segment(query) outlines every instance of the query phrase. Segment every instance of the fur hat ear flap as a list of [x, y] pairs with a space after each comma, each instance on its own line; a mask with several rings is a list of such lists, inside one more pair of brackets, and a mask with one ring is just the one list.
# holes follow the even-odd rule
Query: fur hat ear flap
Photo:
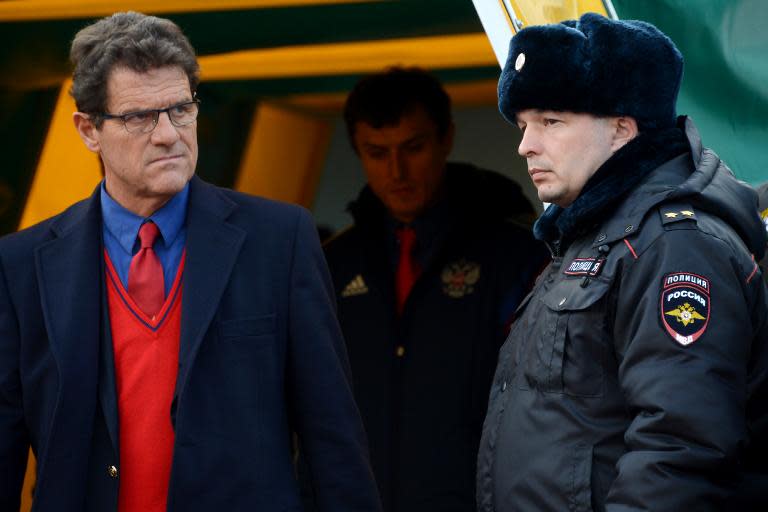
[[651, 24], [639, 21], [615, 21], [593, 13], [587, 13], [578, 20], [571, 20], [558, 24], [527, 27], [512, 38], [507, 61], [499, 81], [498, 94], [500, 111], [507, 120], [514, 123], [518, 110], [535, 109], [580, 112], [598, 115], [627, 115], [635, 118], [642, 129], [662, 128], [674, 125], [676, 115], [675, 105], [682, 77], [683, 61], [682, 56], [671, 40]]

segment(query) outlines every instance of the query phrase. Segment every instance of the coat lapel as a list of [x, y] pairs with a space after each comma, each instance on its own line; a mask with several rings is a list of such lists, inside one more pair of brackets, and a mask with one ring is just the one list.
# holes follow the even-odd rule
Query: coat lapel
[[237, 206], [216, 188], [195, 177], [190, 181], [190, 194], [187, 218], [187, 241], [183, 284], [181, 332], [179, 361], [180, 365], [174, 401], [182, 394], [189, 372], [202, 340], [212, 321], [245, 238], [245, 232], [225, 220]]
[[[102, 333], [100, 343], [99, 376], [99, 397], [108, 432], [113, 449], [119, 460], [119, 432], [118, 409], [114, 355], [109, 314], [109, 307], [106, 290], [102, 287], [101, 302]], [[105, 268], [102, 260], [101, 276], [105, 276]]]
[[[51, 349], [59, 370], [59, 396], [53, 418], [47, 453], [41, 455], [41, 475], [45, 474], [46, 463], [53, 456], [62, 456], [64, 451], [68, 454], [88, 454], [93, 425], [97, 396], [100, 326], [101, 321], [100, 306], [102, 276], [98, 274], [102, 262], [100, 205], [97, 192], [89, 199], [73, 206], [52, 224], [53, 239], [37, 248], [35, 252], [35, 264], [45, 325]], [[61, 474], [51, 478], [62, 478]]]

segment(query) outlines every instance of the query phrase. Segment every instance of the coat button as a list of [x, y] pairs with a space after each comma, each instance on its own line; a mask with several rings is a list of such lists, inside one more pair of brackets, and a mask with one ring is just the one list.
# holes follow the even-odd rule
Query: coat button
[[396, 355], [398, 358], [402, 358], [404, 356], [405, 352], [405, 347], [401, 345], [396, 347], [396, 352], [395, 350]]
[[118, 474], [118, 470], [116, 466], [112, 465], [109, 465], [107, 469], [108, 475], [112, 478], [117, 478]]

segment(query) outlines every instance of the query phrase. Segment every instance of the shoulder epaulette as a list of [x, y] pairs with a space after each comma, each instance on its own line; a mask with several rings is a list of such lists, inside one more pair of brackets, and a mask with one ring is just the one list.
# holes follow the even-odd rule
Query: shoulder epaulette
[[681, 203], [667, 203], [660, 206], [659, 209], [662, 224], [665, 225], [685, 220], [691, 220], [696, 221], [697, 219], [695, 211], [689, 204]]

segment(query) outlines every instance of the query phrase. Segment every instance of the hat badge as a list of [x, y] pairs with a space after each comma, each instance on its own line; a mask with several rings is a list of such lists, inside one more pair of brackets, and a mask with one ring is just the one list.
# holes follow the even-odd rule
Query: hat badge
[[519, 72], [523, 67], [525, 65], [526, 57], [525, 55], [522, 51], [517, 57], [515, 63], [515, 70]]

